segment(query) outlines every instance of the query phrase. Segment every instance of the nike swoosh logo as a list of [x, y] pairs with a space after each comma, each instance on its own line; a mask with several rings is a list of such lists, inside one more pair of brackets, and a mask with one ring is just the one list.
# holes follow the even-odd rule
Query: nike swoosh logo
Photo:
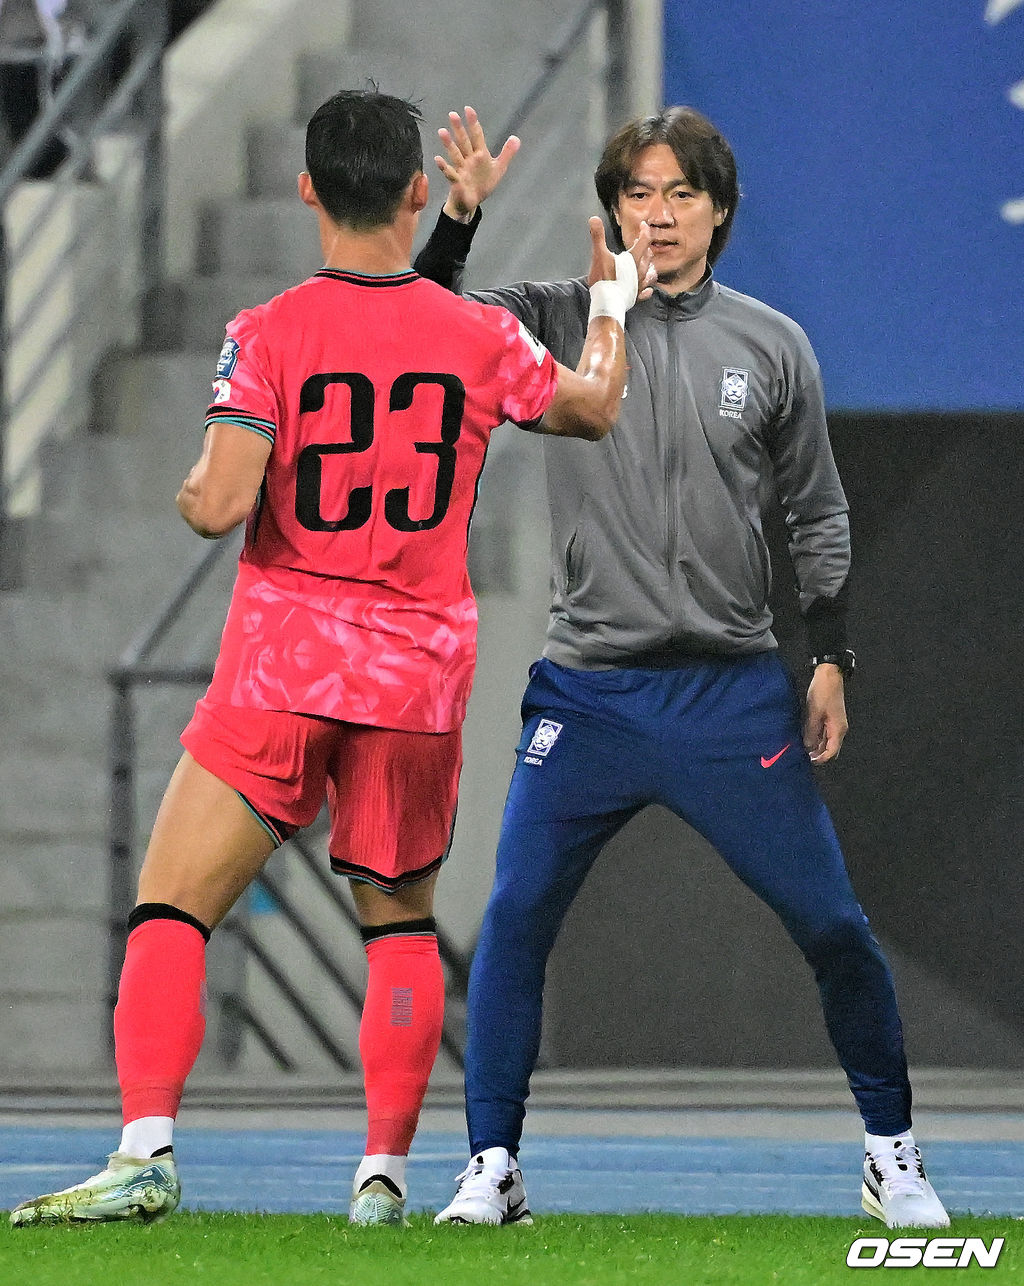
[[525, 1197], [514, 1204], [510, 1203], [506, 1211], [503, 1222], [509, 1223], [518, 1221], [521, 1212], [525, 1215], [530, 1213], [523, 1208], [527, 1205]]
[[786, 744], [782, 749], [773, 756], [769, 758], [762, 756], [760, 760], [762, 768], [768, 769], [777, 762], [786, 752], [790, 747], [791, 742]]

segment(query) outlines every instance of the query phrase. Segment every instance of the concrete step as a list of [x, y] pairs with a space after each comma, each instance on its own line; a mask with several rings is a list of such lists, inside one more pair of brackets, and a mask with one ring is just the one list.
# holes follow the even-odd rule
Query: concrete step
[[[106, 699], [106, 673], [130, 644], [146, 630], [207, 548], [178, 518], [154, 519], [129, 514], [107, 515], [91, 529], [78, 535], [77, 554], [88, 548], [88, 558], [76, 566], [71, 586], [65, 584], [67, 569], [53, 563], [38, 574], [48, 578], [29, 608], [0, 612], [0, 645], [7, 639], [17, 650], [0, 657], [0, 677], [12, 699], [4, 707], [34, 719], [33, 700], [46, 704], [37, 717], [44, 722], [52, 718], [58, 736], [63, 705], [85, 714], [80, 695], [93, 683]], [[176, 647], [178, 659], [188, 664], [214, 652], [223, 622], [233, 576], [234, 545], [225, 548], [222, 564], [171, 633], [166, 646], [154, 659], [160, 660]], [[27, 662], [36, 647], [46, 663], [34, 666]]]
[[[489, 6], [484, 20], [477, 6], [467, 5], [466, 0], [434, 0], [411, 20], [408, 0], [375, 0], [354, 5], [350, 39], [353, 47], [391, 49], [414, 62], [424, 79], [447, 66], [464, 82], [466, 95], [482, 81], [499, 82], [509, 76], [514, 92], [521, 92], [525, 73], [538, 67], [542, 50], [549, 46], [576, 9], [575, 5], [544, 0], [517, 0], [513, 3]], [[458, 100], [480, 107], [480, 103], [472, 96]]]
[[[49, 442], [40, 454], [43, 517], [55, 523], [70, 522], [70, 530], [50, 532], [50, 539], [65, 538], [69, 562], [77, 538], [86, 537], [93, 520], [123, 507], [129, 511], [177, 516], [173, 499], [185, 475], [201, 451], [204, 416], [209, 403], [216, 353], [210, 356], [154, 354], [141, 358], [122, 358], [109, 363], [97, 387], [96, 422], [103, 431], [77, 433], [58, 442]], [[50, 548], [45, 556], [56, 557], [57, 550]]]
[[91, 529], [87, 518], [83, 524], [77, 501], [74, 509], [69, 508], [61, 515], [45, 510], [23, 520], [23, 542], [19, 563], [22, 588], [46, 598], [54, 600], [68, 594], [73, 602], [96, 568]]
[[[447, 58], [425, 58], [421, 48], [403, 46], [391, 37], [343, 51], [307, 53], [298, 60], [296, 123], [304, 125], [317, 107], [342, 88], [364, 88], [371, 79], [382, 91], [411, 101], [420, 109], [427, 172], [444, 182], [429, 160], [439, 148], [436, 129], [448, 125], [448, 112], [472, 104], [480, 114], [492, 146], [509, 114], [539, 66], [523, 48], [523, 41], [518, 37], [501, 49], [502, 74], [495, 76], [493, 61], [475, 64], [461, 55], [457, 63]], [[406, 21], [397, 25], [394, 34], [415, 33], [416, 27]]]
[[[5, 669], [0, 675], [5, 693], [3, 724], [16, 738], [18, 755], [23, 758], [30, 756], [48, 759], [66, 756], [69, 748], [69, 736], [73, 736], [72, 754], [76, 757], [94, 755], [97, 768], [101, 770], [105, 753], [110, 702], [108, 690], [100, 674], [74, 673], [68, 664], [50, 666], [40, 671], [43, 676], [38, 681]], [[5, 763], [10, 752], [6, 750], [0, 755], [0, 763]]]
[[323, 266], [315, 216], [293, 195], [265, 195], [249, 201], [232, 200], [209, 207], [205, 214], [203, 243], [206, 248], [202, 270], [203, 275], [225, 274], [239, 276], [258, 274], [286, 274], [296, 282], [303, 280]]
[[63, 844], [88, 840], [102, 843], [108, 827], [108, 802], [106, 764], [94, 755], [83, 756], [69, 750], [64, 756], [6, 754], [1, 762], [4, 796], [1, 827], [6, 848], [27, 844]]
[[[68, 445], [57, 464], [48, 468], [46, 488], [63, 492], [61, 503], [50, 505], [50, 514], [67, 522], [69, 540], [80, 538], [87, 547], [90, 527], [102, 527], [110, 514], [136, 521], [145, 517], [158, 524], [169, 523], [185, 526], [175, 506], [175, 497], [185, 476], [201, 454], [205, 405], [190, 422], [169, 423], [163, 436], [150, 433], [143, 437], [93, 435]], [[73, 474], [69, 487], [66, 475]]]
[[[100, 771], [106, 761], [112, 692], [105, 676], [133, 636], [146, 626], [189, 564], [184, 558], [167, 576], [168, 533], [152, 533], [143, 525], [142, 534], [132, 533], [128, 567], [123, 569], [111, 550], [99, 553], [89, 588], [59, 598], [23, 592], [0, 600], [0, 688], [3, 692], [3, 725], [11, 739], [0, 755], [66, 757], [70, 744], [72, 757], [93, 756]], [[201, 590], [154, 659], [193, 664], [213, 661], [223, 623], [234, 570], [233, 549], [227, 549], [217, 579]], [[136, 708], [140, 738], [171, 722], [175, 737], [200, 690], [180, 692], [173, 688], [144, 686], [137, 690]], [[173, 527], [175, 538], [184, 540], [191, 555], [193, 538], [182, 525], [184, 537]], [[138, 609], [140, 583], [145, 590], [145, 615]], [[102, 550], [103, 536], [94, 534], [98, 549]], [[66, 763], [68, 773], [76, 772], [75, 763]], [[162, 577], [154, 581], [154, 568]]]
[[178, 293], [176, 335], [177, 346], [184, 352], [209, 354], [211, 372], [223, 343], [226, 324], [242, 310], [263, 303], [297, 283], [296, 278], [282, 274], [252, 275], [231, 275], [219, 273], [209, 278], [198, 278], [179, 284]]
[[[263, 122], [252, 126], [248, 132], [246, 145], [248, 194], [251, 198], [271, 198], [290, 199], [303, 210], [297, 192], [297, 177], [305, 168], [305, 123], [299, 124], [288, 122]], [[307, 211], [307, 217], [312, 218], [311, 212]]]
[[[30, 680], [37, 677], [45, 683], [47, 675], [56, 668], [75, 674], [98, 671], [109, 659], [109, 645], [104, 635], [105, 617], [87, 595], [46, 596], [28, 589], [0, 596], [0, 681], [18, 676]], [[5, 702], [11, 689], [4, 685]]]
[[[29, 562], [34, 583], [63, 590], [76, 597], [91, 595], [92, 607], [105, 616], [105, 628], [93, 644], [108, 643], [111, 663], [176, 586], [200, 552], [199, 539], [176, 515], [169, 514], [147, 518], [144, 513], [132, 513], [126, 509], [122, 514], [105, 514], [90, 528], [80, 528], [67, 521], [55, 526], [52, 544], [58, 552], [47, 554], [45, 565], [36, 567], [32, 563], [44, 551], [37, 549]], [[134, 481], [128, 472], [123, 475], [125, 482]]]
[[61, 915], [93, 913], [102, 917], [106, 914], [109, 878], [108, 855], [104, 840], [97, 836], [90, 841], [74, 840], [55, 841], [24, 838], [15, 842], [0, 836], [0, 904], [6, 913], [38, 913], [44, 908], [48, 914]]
[[[0, 767], [14, 754], [20, 759], [59, 760], [69, 777], [83, 770], [91, 775], [107, 771], [114, 693], [102, 672], [68, 675], [59, 667], [51, 667], [46, 682], [32, 684], [8, 672], [0, 672], [0, 682], [5, 692], [2, 727], [16, 744], [0, 753]], [[136, 737], [142, 783], [147, 757], [155, 759], [162, 788], [180, 751], [176, 740], [206, 685], [167, 685], [143, 679], [135, 688]], [[208, 632], [206, 651], [212, 662], [223, 619]], [[158, 758], [160, 750], [172, 752], [169, 765], [165, 754]]]
[[[6, 1078], [22, 1074], [35, 1080], [48, 1073], [61, 1078], [61, 1084], [73, 1084], [84, 1074], [106, 1072], [110, 1065], [110, 1015], [106, 997], [101, 993], [106, 984], [102, 955], [90, 976], [90, 988], [72, 996], [57, 990], [30, 996], [0, 991], [0, 1002], [4, 1015], [4, 1047], [0, 1057], [0, 1065]], [[45, 976], [52, 979], [56, 976], [55, 966], [47, 963]]]
[[[194, 571], [196, 554], [206, 555], [207, 547], [196, 547], [197, 537], [182, 525], [148, 533], [146, 539], [137, 541], [138, 558], [120, 550], [121, 562], [112, 555], [104, 570], [110, 574], [92, 585], [91, 592], [99, 604], [109, 612], [112, 623], [110, 665], [116, 664], [129, 647], [133, 647], [152, 629], [159, 615]], [[191, 596], [176, 621], [164, 631], [151, 653], [150, 664], [179, 663], [184, 666], [203, 665], [215, 654], [225, 618], [236, 565], [231, 546], [225, 546], [221, 564], [215, 570], [215, 577]]]
[[[431, 107], [438, 97], [444, 98], [447, 88], [446, 67], [436, 62], [428, 66], [410, 50], [402, 51], [392, 41], [383, 41], [373, 47], [363, 46], [324, 53], [308, 53], [300, 56], [297, 73], [296, 123], [303, 127], [318, 107], [341, 89], [365, 89], [370, 81], [376, 83], [381, 92], [412, 100], [420, 104], [425, 92], [431, 91]], [[442, 118], [437, 125], [447, 123]]]
[[36, 911], [0, 912], [0, 973], [4, 991], [28, 995], [63, 993], [71, 997], [102, 994], [105, 985], [102, 974], [106, 959], [108, 929], [105, 917], [98, 913], [56, 914], [50, 909]]
[[186, 440], [197, 455], [200, 446], [203, 419], [212, 394], [211, 387], [220, 345], [210, 354], [184, 351], [165, 351], [141, 354], [119, 355], [106, 363], [97, 381], [95, 422], [100, 436], [151, 441]]

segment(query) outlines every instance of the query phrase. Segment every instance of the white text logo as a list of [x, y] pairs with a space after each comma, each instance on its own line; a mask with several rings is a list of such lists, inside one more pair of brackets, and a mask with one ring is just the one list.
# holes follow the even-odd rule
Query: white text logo
[[547, 351], [544, 345], [540, 343], [524, 325], [520, 322], [518, 327], [520, 336], [532, 351], [538, 366], [542, 363], [546, 355]]
[[228, 337], [225, 341], [219, 356], [216, 371], [217, 378], [229, 379], [233, 373], [239, 356], [240, 346], [234, 338]]
[[919, 1266], [942, 1268], [965, 1267], [976, 1261], [979, 1267], [988, 1268], [996, 1266], [1004, 1243], [1004, 1238], [993, 1238], [990, 1247], [981, 1238], [956, 1238], [950, 1237], [930, 1238], [901, 1237], [890, 1241], [883, 1238], [861, 1238], [852, 1243], [846, 1259], [847, 1265], [853, 1268], [898, 1268]]

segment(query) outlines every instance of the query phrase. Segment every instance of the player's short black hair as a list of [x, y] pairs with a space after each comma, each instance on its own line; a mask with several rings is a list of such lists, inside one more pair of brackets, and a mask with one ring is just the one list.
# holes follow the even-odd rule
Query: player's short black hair
[[689, 106], [672, 106], [656, 114], [633, 120], [619, 129], [608, 142], [595, 173], [595, 184], [599, 198], [609, 218], [613, 237], [619, 250], [623, 248], [621, 233], [613, 213], [619, 197], [631, 177], [638, 155], [650, 145], [665, 144], [672, 149], [689, 184], [698, 191], [707, 191], [716, 209], [727, 211], [723, 223], [714, 229], [708, 254], [708, 264], [713, 264], [726, 245], [740, 196], [735, 160], [730, 146], [724, 137], [708, 119]]
[[373, 84], [366, 90], [342, 90], [316, 109], [306, 130], [305, 163], [317, 197], [330, 217], [335, 221], [363, 231], [389, 223], [393, 219], [402, 195], [412, 178], [423, 169], [423, 154], [418, 122], [422, 118], [419, 109], [409, 101], [381, 93]]

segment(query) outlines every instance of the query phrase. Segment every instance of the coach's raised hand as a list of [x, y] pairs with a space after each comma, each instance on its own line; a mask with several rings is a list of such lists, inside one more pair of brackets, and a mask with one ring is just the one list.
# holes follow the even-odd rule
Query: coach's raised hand
[[469, 223], [478, 207], [497, 187], [520, 146], [520, 139], [514, 135], [508, 138], [497, 156], [491, 156], [477, 113], [470, 105], [464, 108], [465, 122], [457, 112], [449, 112], [450, 128], [440, 128], [438, 133], [447, 153], [447, 159], [437, 154], [434, 159], [451, 187], [443, 210], [450, 218]]

